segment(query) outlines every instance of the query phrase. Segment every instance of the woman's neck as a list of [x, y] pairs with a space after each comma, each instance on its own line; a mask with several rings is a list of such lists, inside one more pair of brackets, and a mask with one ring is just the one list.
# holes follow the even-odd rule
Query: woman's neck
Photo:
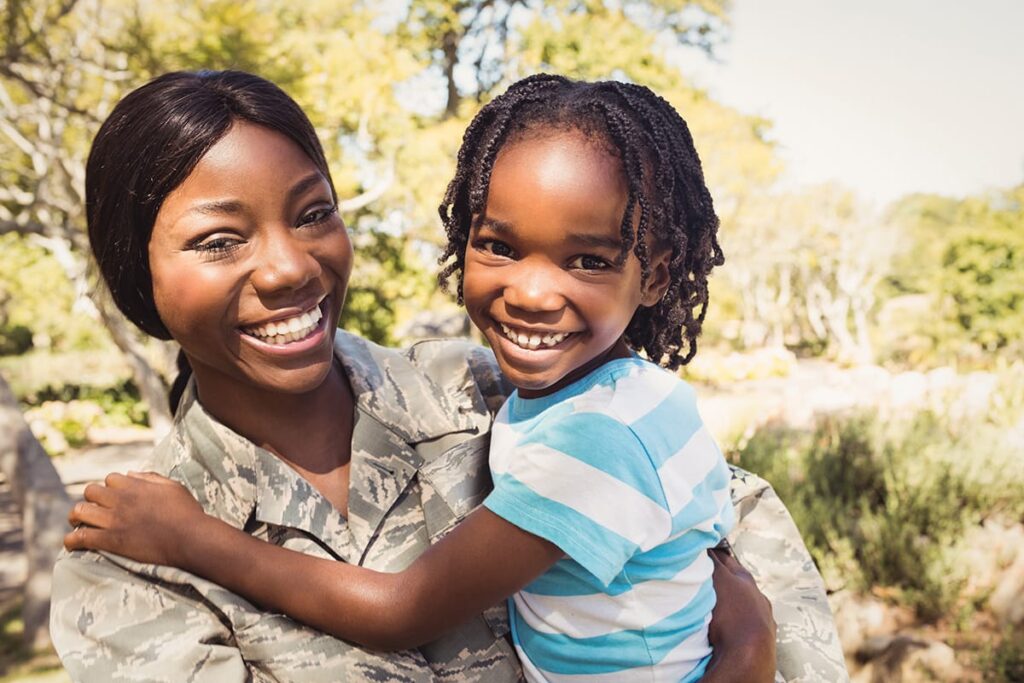
[[349, 462], [354, 411], [354, 400], [346, 375], [336, 361], [327, 377], [314, 389], [299, 395], [265, 390], [215, 372], [206, 372], [197, 367], [195, 371], [198, 397], [206, 411], [219, 421], [259, 446], [273, 452], [301, 472], [314, 474], [329, 472]]

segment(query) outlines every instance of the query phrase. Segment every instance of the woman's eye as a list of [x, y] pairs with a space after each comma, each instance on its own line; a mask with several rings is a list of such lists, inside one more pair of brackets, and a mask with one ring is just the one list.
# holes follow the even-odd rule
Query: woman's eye
[[316, 209], [308, 212], [301, 217], [299, 221], [299, 226], [317, 225], [324, 222], [334, 215], [337, 211], [337, 204]]
[[573, 259], [570, 263], [570, 267], [586, 270], [602, 270], [608, 268], [610, 264], [606, 260], [599, 257], [588, 255], [582, 255]]
[[191, 245], [192, 249], [205, 255], [220, 255], [229, 252], [241, 244], [241, 240], [229, 237], [215, 237], [200, 241]]

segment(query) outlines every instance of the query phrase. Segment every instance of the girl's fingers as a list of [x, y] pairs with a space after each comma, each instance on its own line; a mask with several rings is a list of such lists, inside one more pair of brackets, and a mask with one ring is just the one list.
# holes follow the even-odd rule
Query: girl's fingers
[[122, 488], [131, 484], [130, 478], [123, 474], [116, 472], [112, 472], [105, 477], [104, 484], [108, 487], [113, 489]]
[[69, 524], [74, 527], [85, 524], [92, 527], [103, 528], [110, 528], [112, 520], [112, 514], [109, 509], [100, 505], [86, 501], [80, 501], [73, 506], [68, 518]]
[[157, 484], [175, 484], [178, 482], [151, 471], [143, 472], [128, 471], [128, 476], [134, 479], [138, 479]]
[[90, 483], [84, 490], [84, 500], [107, 507], [111, 507], [115, 502], [117, 495], [113, 490], [101, 484], [95, 483]]
[[102, 529], [98, 529], [87, 526], [79, 526], [64, 536], [64, 547], [68, 550], [113, 550], [109, 545], [110, 537], [110, 533]]

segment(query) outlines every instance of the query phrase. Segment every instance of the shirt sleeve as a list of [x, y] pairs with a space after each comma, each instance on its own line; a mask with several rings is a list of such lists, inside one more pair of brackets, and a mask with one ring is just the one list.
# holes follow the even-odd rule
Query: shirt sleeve
[[200, 603], [158, 582], [144, 581], [114, 564], [97, 552], [63, 553], [54, 568], [50, 624], [51, 637], [65, 667], [73, 680], [86, 682], [143, 680], [168, 681], [188, 672], [196, 683], [241, 683], [253, 679], [239, 651], [232, 643], [232, 633], [216, 615]]
[[770, 600], [777, 625], [777, 664], [779, 673], [785, 681], [849, 681], [836, 627], [826, 594], [824, 583], [787, 509], [766, 481], [739, 468], [733, 468], [731, 492], [738, 522], [728, 538], [738, 560], [751, 572], [763, 594]]
[[668, 538], [672, 525], [657, 471], [642, 444], [628, 426], [604, 413], [572, 413], [534, 431], [515, 446], [513, 451], [490, 459], [495, 488], [484, 502], [486, 507], [511, 523], [556, 545], [607, 587], [630, 558], [657, 545]]

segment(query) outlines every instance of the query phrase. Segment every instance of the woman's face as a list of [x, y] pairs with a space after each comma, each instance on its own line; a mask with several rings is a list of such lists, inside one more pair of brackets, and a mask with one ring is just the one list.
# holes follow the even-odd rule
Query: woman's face
[[337, 213], [329, 182], [300, 148], [286, 136], [249, 122], [235, 122], [229, 132], [207, 152], [184, 182], [168, 195], [157, 215], [148, 248], [155, 304], [164, 324], [188, 356], [200, 387], [213, 382], [297, 394], [317, 388], [328, 374], [333, 361], [333, 339], [352, 264], [352, 249], [344, 224]]

